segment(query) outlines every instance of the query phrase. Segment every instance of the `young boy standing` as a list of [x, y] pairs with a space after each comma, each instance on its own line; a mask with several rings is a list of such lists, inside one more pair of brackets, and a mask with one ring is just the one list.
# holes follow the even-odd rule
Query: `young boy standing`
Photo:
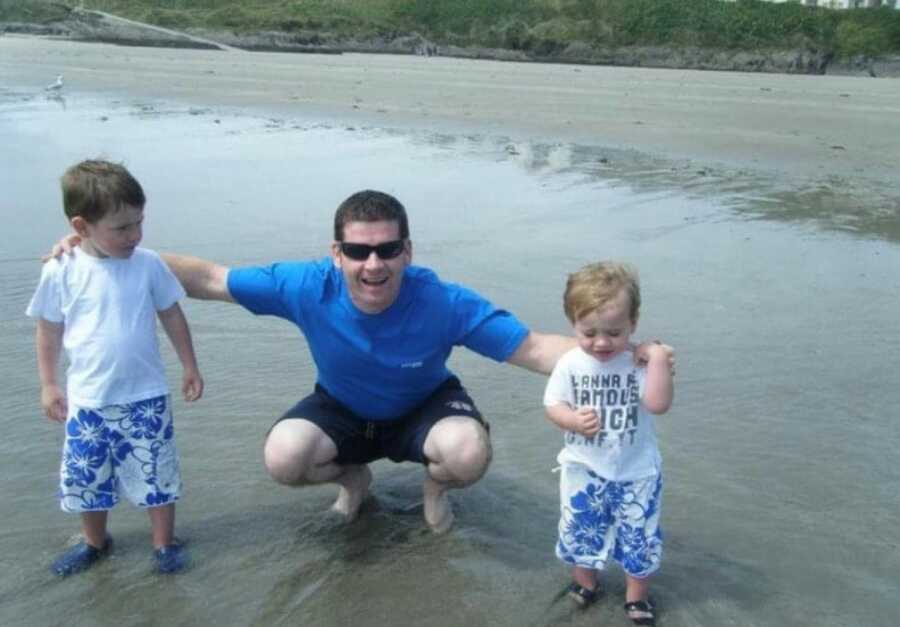
[[[82, 240], [73, 253], [47, 262], [26, 313], [37, 320], [36, 345], [43, 411], [49, 419], [66, 425], [59, 494], [62, 510], [81, 513], [83, 540], [56, 560], [51, 569], [61, 577], [87, 569], [111, 550], [112, 539], [107, 533], [107, 513], [122, 496], [148, 511], [158, 570], [167, 574], [185, 567], [188, 555], [174, 537], [175, 501], [179, 498], [181, 486], [169, 394], [156, 333], [157, 315], [171, 341], [183, 368], [182, 391], [186, 401], [198, 400], [204, 391], [187, 323], [178, 302], [186, 292], [156, 253], [140, 247], [145, 200], [141, 186], [122, 165], [93, 159], [68, 168], [61, 180], [65, 215]], [[65, 394], [56, 379], [59, 356], [64, 346], [69, 361]]]
[[578, 345], [560, 359], [548, 381], [543, 402], [550, 420], [565, 431], [565, 445], [559, 455], [561, 515], [556, 553], [561, 560], [573, 566], [573, 581], [567, 592], [580, 606], [588, 606], [599, 594], [597, 574], [611, 558], [620, 564], [626, 573], [626, 615], [637, 625], [654, 625], [655, 608], [648, 596], [648, 577], [659, 568], [662, 550], [662, 536], [659, 526], [661, 487], [661, 460], [654, 429], [654, 416], [667, 412], [673, 400], [672, 347], [654, 342], [633, 347], [629, 340], [637, 326], [641, 299], [637, 272], [622, 263], [602, 262], [586, 266], [569, 277], [564, 296], [564, 311], [573, 325]]

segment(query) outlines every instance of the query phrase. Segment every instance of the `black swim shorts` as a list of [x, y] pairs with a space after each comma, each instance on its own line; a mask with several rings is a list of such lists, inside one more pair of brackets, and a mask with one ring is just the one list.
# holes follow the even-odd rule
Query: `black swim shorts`
[[425, 464], [429, 462], [424, 453], [424, 443], [431, 428], [440, 420], [449, 416], [468, 416], [479, 422], [488, 431], [489, 427], [457, 377], [450, 377], [441, 384], [425, 401], [408, 413], [393, 420], [372, 421], [357, 415], [331, 396], [323, 387], [317, 384], [314, 392], [300, 401], [277, 420], [274, 425], [284, 420], [302, 418], [315, 424], [335, 443], [338, 453], [334, 461], [339, 465], [364, 464], [382, 458], [388, 458], [395, 462], [410, 461]]

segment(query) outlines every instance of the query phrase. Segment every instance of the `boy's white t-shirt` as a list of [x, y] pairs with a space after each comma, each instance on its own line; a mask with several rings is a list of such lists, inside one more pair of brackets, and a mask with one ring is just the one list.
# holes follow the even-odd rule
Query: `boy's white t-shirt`
[[116, 404], [123, 404], [167, 394], [168, 390], [156, 332], [156, 312], [168, 309], [185, 296], [184, 289], [156, 252], [138, 247], [129, 259], [92, 257], [77, 247], [73, 254], [50, 260], [44, 265], [39, 284], [26, 311], [28, 316], [64, 324], [63, 344], [70, 363], [67, 372], [66, 394], [70, 402], [79, 407], [96, 408]]
[[603, 478], [617, 481], [634, 480], [652, 476], [660, 472], [661, 460], [654, 428], [655, 416], [644, 408], [640, 401], [645, 386], [646, 368], [634, 366], [632, 351], [624, 351], [608, 362], [601, 362], [577, 347], [568, 352], [559, 360], [548, 381], [544, 397], [544, 406], [567, 404], [575, 409], [584, 406], [592, 406], [600, 418], [602, 431], [591, 438], [569, 431], [565, 431], [565, 445], [558, 457], [559, 463], [578, 463], [586, 465]]

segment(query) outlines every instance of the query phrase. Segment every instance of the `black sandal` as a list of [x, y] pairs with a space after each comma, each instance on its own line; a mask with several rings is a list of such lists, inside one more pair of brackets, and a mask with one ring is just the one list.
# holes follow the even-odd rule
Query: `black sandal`
[[573, 581], [566, 590], [566, 595], [582, 608], [586, 608], [597, 600], [600, 595], [599, 587], [593, 590], [588, 589]]
[[623, 607], [629, 619], [636, 625], [649, 626], [655, 625], [655, 605], [648, 599], [630, 602], [626, 602]]

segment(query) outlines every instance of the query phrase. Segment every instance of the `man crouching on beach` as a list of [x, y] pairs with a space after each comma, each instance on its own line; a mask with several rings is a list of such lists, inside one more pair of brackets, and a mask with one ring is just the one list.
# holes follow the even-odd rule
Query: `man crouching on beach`
[[[446, 490], [471, 485], [483, 476], [492, 457], [488, 426], [467, 391], [445, 364], [457, 344], [488, 357], [549, 375], [559, 356], [576, 345], [573, 338], [530, 332], [513, 314], [498, 308], [470, 289], [440, 280], [432, 270], [411, 265], [413, 251], [405, 208], [396, 198], [384, 193], [366, 190], [353, 194], [336, 209], [331, 256], [312, 261], [292, 261], [263, 266], [230, 269], [198, 258], [169, 254], [161, 255], [191, 297], [237, 303], [257, 315], [273, 315], [294, 322], [305, 336], [318, 372], [315, 389], [276, 421], [265, 440], [264, 457], [268, 473], [279, 483], [295, 486], [335, 483], [341, 487], [333, 509], [353, 520], [367, 495], [372, 478], [368, 463], [383, 458], [421, 463], [426, 469], [423, 491], [425, 521], [436, 534], [448, 530], [454, 521]], [[70, 237], [64, 248], [78, 241]]]

